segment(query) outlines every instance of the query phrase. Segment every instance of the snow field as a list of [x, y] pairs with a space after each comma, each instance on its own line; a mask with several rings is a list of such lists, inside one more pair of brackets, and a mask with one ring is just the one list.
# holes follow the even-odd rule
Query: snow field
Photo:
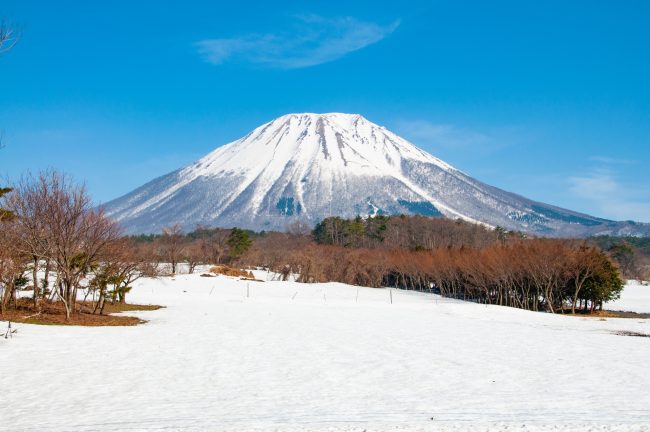
[[644, 284], [633, 280], [627, 282], [624, 290], [621, 295], [621, 298], [605, 305], [606, 309], [617, 311], [624, 311], [640, 313], [650, 313], [650, 286], [647, 282]]
[[[649, 320], [577, 318], [465, 303], [426, 294], [393, 290], [390, 305], [390, 291], [337, 284], [300, 284], [293, 282], [246, 282], [227, 277], [203, 278], [199, 274], [137, 281], [129, 302], [163, 304], [166, 309], [135, 313], [150, 322], [136, 327], [91, 328], [20, 325], [17, 337], [0, 341], [0, 361], [5, 366], [0, 376], [0, 431], [208, 430], [239, 431], [261, 430], [288, 431], [491, 431], [511, 429], [523, 431], [635, 431], [650, 430], [650, 339], [615, 335], [621, 330], [650, 334]], [[621, 301], [635, 302], [635, 306], [650, 313], [650, 287], [627, 300], [627, 287]], [[265, 279], [266, 273], [257, 271], [255, 276]]]

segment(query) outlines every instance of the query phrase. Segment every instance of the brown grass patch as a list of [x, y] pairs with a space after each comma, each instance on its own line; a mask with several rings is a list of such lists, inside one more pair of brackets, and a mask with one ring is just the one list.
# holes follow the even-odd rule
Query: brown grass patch
[[219, 274], [229, 276], [239, 277], [243, 278], [254, 279], [252, 272], [233, 268], [226, 266], [221, 265], [210, 268], [210, 272], [215, 274]]
[[0, 320], [21, 323], [47, 325], [105, 326], [133, 326], [147, 322], [139, 318], [130, 316], [112, 315], [113, 313], [133, 311], [156, 310], [162, 307], [157, 305], [114, 304], [106, 303], [103, 315], [92, 314], [92, 304], [79, 302], [68, 321], [65, 316], [65, 308], [61, 302], [40, 302], [40, 311], [34, 309], [31, 299], [19, 299], [16, 309], [5, 310], [0, 316]]

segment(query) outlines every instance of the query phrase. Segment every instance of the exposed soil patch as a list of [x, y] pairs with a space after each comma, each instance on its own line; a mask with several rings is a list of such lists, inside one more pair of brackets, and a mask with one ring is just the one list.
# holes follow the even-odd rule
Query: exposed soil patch
[[246, 277], [241, 277], [240, 280], [248, 281], [259, 282], [265, 282], [265, 281], [258, 279]]
[[603, 318], [619, 318], [642, 319], [650, 319], [650, 313], [640, 313], [624, 311], [599, 310], [592, 312], [588, 311], [586, 312], [582, 311], [578, 311], [574, 314], [568, 309], [563, 312], [568, 315], [578, 316], [582, 317]]
[[617, 311], [603, 311], [606, 313], [610, 314], [609, 316], [613, 318], [633, 318], [650, 319], [650, 313], [639, 313], [635, 312]]
[[650, 319], [650, 313], [640, 313], [624, 311], [614, 311], [607, 310], [603, 311], [598, 311], [591, 314], [592, 316], [618, 318], [623, 318], [644, 319]]
[[90, 303], [78, 303], [76, 311], [71, 315], [70, 319], [66, 321], [65, 308], [61, 302], [45, 303], [40, 303], [40, 311], [34, 309], [31, 299], [22, 299], [18, 301], [17, 309], [5, 310], [0, 316], [0, 320], [21, 323], [48, 325], [106, 326], [132, 326], [147, 322], [137, 317], [118, 315], [112, 315], [113, 313], [133, 311], [156, 310], [163, 307], [156, 305], [114, 304], [106, 303], [103, 315], [93, 314]]

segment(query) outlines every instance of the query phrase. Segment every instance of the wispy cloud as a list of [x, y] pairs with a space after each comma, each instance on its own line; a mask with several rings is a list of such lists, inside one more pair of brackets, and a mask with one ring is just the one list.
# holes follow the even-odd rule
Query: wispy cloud
[[195, 45], [200, 55], [206, 62], [216, 65], [231, 61], [276, 68], [286, 69], [303, 68], [330, 62], [382, 40], [391, 34], [399, 25], [399, 20], [386, 25], [360, 21], [351, 17], [343, 17], [331, 19], [313, 15], [298, 17], [291, 31], [268, 34], [249, 34], [230, 38], [208, 39], [197, 41]]
[[604, 156], [592, 156], [589, 160], [596, 162], [609, 165], [630, 165], [638, 163], [632, 160], [626, 159], [616, 158]]
[[413, 143], [420, 146], [424, 145], [454, 148], [464, 148], [477, 145], [484, 145], [491, 141], [488, 135], [449, 124], [434, 123], [423, 120], [407, 120], [396, 122], [396, 131]]
[[597, 201], [601, 200], [605, 197], [609, 198], [620, 189], [620, 185], [611, 173], [605, 170], [595, 170], [591, 172], [580, 176], [573, 176], [569, 177], [570, 190], [573, 194], [586, 199]]
[[568, 177], [569, 191], [577, 198], [589, 201], [599, 209], [603, 215], [619, 220], [633, 220], [645, 222], [650, 222], [650, 190], [645, 190], [635, 185], [627, 185], [622, 183], [613, 171], [607, 168], [598, 168], [581, 175]]

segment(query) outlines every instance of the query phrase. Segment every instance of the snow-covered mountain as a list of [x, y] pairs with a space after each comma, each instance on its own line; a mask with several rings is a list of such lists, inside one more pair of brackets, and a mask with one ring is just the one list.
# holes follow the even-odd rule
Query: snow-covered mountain
[[600, 233], [650, 235], [650, 225], [631, 222], [614, 222], [533, 201], [488, 185], [474, 179], [391, 132], [357, 115], [335, 113], [325, 114], [287, 114], [259, 127], [240, 139], [222, 146], [191, 165], [158, 178], [104, 206], [108, 215], [121, 222], [129, 233], [156, 233], [166, 226], [177, 223], [190, 230], [198, 224], [222, 227], [236, 226], [258, 230], [282, 230], [299, 220], [312, 226], [329, 215], [349, 217], [383, 214], [415, 214], [450, 217], [544, 235], [563, 236], [582, 236]]

